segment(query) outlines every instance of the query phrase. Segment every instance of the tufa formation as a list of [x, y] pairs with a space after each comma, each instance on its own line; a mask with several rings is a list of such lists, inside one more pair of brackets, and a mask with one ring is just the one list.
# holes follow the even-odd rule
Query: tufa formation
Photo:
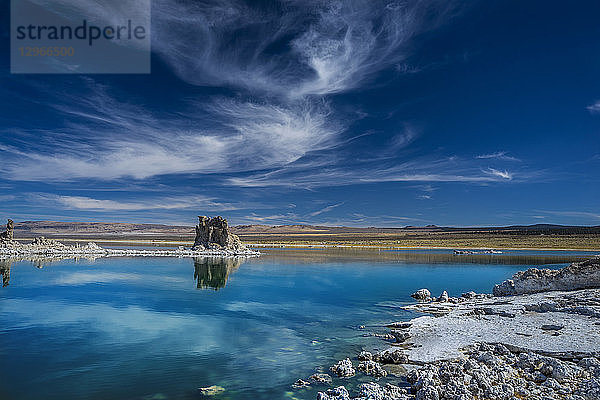
[[513, 275], [512, 279], [507, 280], [498, 285], [493, 288], [493, 292], [494, 296], [507, 296], [552, 291], [567, 291], [594, 288], [600, 288], [600, 258], [597, 257], [586, 261], [573, 263], [568, 266], [558, 270], [543, 269], [531, 268], [525, 271], [520, 271]]
[[219, 216], [212, 218], [204, 216], [199, 216], [199, 223], [196, 227], [196, 238], [192, 250], [200, 251], [203, 250], [222, 250], [241, 251], [248, 250], [241, 242], [238, 236], [229, 231], [227, 220]]

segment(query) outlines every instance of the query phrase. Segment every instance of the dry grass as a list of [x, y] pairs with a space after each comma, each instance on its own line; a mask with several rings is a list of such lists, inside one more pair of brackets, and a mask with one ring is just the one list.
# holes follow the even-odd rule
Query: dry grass
[[292, 235], [241, 235], [241, 239], [246, 243], [292, 245], [331, 245], [378, 247], [455, 248], [476, 248], [513, 249], [557, 249], [600, 250], [600, 235], [549, 235], [533, 234], [529, 235], [515, 234], [480, 233], [430, 233], [426, 234], [387, 235], [386, 234], [363, 236], [353, 234], [343, 235], [296, 234]]

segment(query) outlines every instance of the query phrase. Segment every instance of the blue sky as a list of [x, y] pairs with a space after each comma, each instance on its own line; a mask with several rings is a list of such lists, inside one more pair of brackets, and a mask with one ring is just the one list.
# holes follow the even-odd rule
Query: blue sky
[[600, 2], [583, 0], [572, 4], [556, 1], [392, 1], [298, 1], [270, 2], [157, 0], [152, 2], [152, 73], [148, 75], [11, 75], [9, 65], [9, 3], [2, 1], [0, 92], [0, 217], [21, 220], [107, 221], [194, 224], [196, 215], [224, 215], [234, 224], [281, 224], [300, 223], [357, 226], [453, 225], [462, 226], [547, 223], [600, 225], [600, 23]]

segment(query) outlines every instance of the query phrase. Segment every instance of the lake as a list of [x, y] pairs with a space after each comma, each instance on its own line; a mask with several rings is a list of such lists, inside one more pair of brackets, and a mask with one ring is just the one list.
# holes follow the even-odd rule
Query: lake
[[[436, 297], [443, 289], [455, 297], [466, 291], [491, 292], [493, 285], [530, 266], [541, 265], [557, 268], [592, 255], [584, 252], [549, 252], [509, 251], [499, 255], [453, 255], [447, 250], [388, 250], [316, 249], [261, 249], [263, 256], [249, 259], [189, 258], [102, 258], [94, 260], [72, 260], [0, 261], [4, 284], [0, 291], [0, 399], [200, 399], [197, 388], [218, 385], [226, 390], [214, 399], [316, 399], [317, 388], [292, 390], [292, 383], [317, 371], [325, 371], [338, 359], [356, 355], [363, 349], [384, 349], [387, 343], [368, 334], [385, 331], [384, 323], [414, 318], [416, 314], [398, 308], [412, 302], [410, 294], [423, 287], [429, 288]], [[352, 387], [365, 378], [360, 377], [342, 382]]]

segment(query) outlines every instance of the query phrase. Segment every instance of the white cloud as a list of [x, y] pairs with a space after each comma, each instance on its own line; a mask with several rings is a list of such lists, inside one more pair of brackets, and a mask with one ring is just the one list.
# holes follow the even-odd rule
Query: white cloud
[[595, 114], [600, 113], [600, 101], [596, 101], [596, 102], [587, 106], [586, 108], [590, 113]]
[[596, 220], [600, 220], [600, 212], [573, 210], [564, 210], [560, 211], [544, 210], [538, 210], [537, 212], [546, 214], [552, 216], [562, 217], [579, 218]]
[[508, 180], [512, 180], [514, 175], [506, 170], [503, 171], [492, 168], [489, 168], [483, 172], [491, 176], [497, 177]]
[[[452, 16], [456, 9], [455, 2], [428, 0], [410, 2], [352, 0], [343, 2], [288, 0], [285, 13], [233, 0], [193, 3], [170, 0], [158, 0], [153, 3], [153, 48], [181, 79], [190, 84], [227, 87], [240, 96], [191, 100], [176, 112], [150, 111], [142, 106], [117, 102], [118, 95], [88, 78], [89, 95], [70, 98], [62, 92], [53, 103], [67, 122], [64, 128], [50, 132], [27, 132], [40, 138], [28, 152], [6, 146], [0, 148], [3, 154], [4, 176], [9, 179], [28, 181], [69, 181], [82, 179], [117, 180], [130, 177], [141, 180], [168, 174], [230, 174], [225, 183], [236, 186], [295, 186], [306, 187], [378, 182], [463, 182], [480, 183], [512, 180], [511, 172], [490, 169], [482, 171], [449, 158], [415, 159], [390, 165], [379, 161], [397, 159], [400, 151], [412, 143], [417, 135], [413, 127], [408, 126], [368, 163], [346, 166], [337, 154], [312, 155], [347, 144], [340, 135], [350, 123], [328, 104], [327, 95], [348, 91], [364, 85], [377, 71], [402, 64], [410, 53], [411, 40], [415, 35], [437, 27]], [[194, 207], [194, 200], [166, 199], [165, 203], [116, 201], [77, 196], [62, 196], [55, 199], [64, 206], [78, 209], [127, 211]], [[115, 15], [108, 8], [91, 1], [63, 0], [75, 7], [86, 8], [109, 23]], [[513, 159], [504, 152], [478, 157]], [[273, 53], [269, 48], [283, 45], [288, 51]], [[135, 15], [135, 7], [127, 11]]]
[[377, 165], [376, 169], [372, 163], [354, 165], [350, 168], [321, 166], [318, 168], [314, 165], [290, 165], [278, 170], [253, 175], [245, 177], [235, 177], [227, 179], [230, 185], [243, 187], [259, 187], [288, 186], [308, 188], [324, 186], [341, 186], [353, 184], [385, 182], [456, 182], [480, 184], [498, 182], [505, 182], [514, 178], [512, 173], [491, 168], [483, 170], [473, 166], [468, 162], [455, 157], [434, 159], [426, 156], [426, 158], [418, 158], [388, 167]]
[[287, 106], [281, 106], [218, 98], [207, 104], [194, 102], [189, 110], [165, 117], [158, 117], [138, 106], [120, 103], [108, 95], [105, 88], [92, 84], [89, 98], [69, 105], [56, 105], [57, 110], [66, 115], [71, 121], [62, 131], [50, 133], [50, 144], [40, 140], [37, 150], [25, 152], [13, 147], [1, 146], [0, 152], [4, 152], [5, 176], [13, 180], [36, 181], [44, 180], [67, 181], [82, 178], [112, 180], [127, 177], [142, 179], [164, 174], [238, 172], [283, 166], [300, 158], [308, 152], [335, 146], [342, 128], [329, 120], [330, 111], [325, 103], [295, 102]]
[[238, 208], [231, 204], [219, 203], [210, 198], [200, 196], [180, 197], [167, 197], [159, 199], [150, 199], [142, 201], [128, 202], [103, 199], [98, 199], [81, 196], [65, 196], [44, 194], [36, 196], [38, 199], [46, 201], [48, 200], [53, 201], [68, 209], [98, 211], [132, 211], [155, 210], [188, 209], [221, 210], [234, 210]]
[[[339, 92], [355, 88], [376, 72], [404, 61], [409, 53], [408, 44], [416, 34], [436, 28], [450, 17], [456, 8], [454, 2], [431, 0], [422, 0], [410, 3], [370, 0], [331, 1], [317, 0], [289, 0], [285, 2], [285, 14], [268, 7], [249, 6], [243, 2], [234, 0], [209, 1], [201, 3], [187, 3], [170, 0], [158, 0], [153, 3], [153, 47], [184, 81], [198, 85], [231, 86], [297, 98], [312, 94], [322, 95]], [[283, 40], [291, 46], [288, 52], [274, 54], [267, 49], [282, 46]]]
[[497, 152], [488, 154], [484, 154], [476, 156], [477, 159], [496, 159], [504, 161], [521, 161], [521, 160], [515, 157], [508, 155], [506, 151], [501, 151]]
[[314, 217], [323, 213], [329, 212], [330, 211], [344, 204], [344, 202], [340, 202], [342, 203], [333, 204], [316, 211], [309, 214], [312, 217]]

